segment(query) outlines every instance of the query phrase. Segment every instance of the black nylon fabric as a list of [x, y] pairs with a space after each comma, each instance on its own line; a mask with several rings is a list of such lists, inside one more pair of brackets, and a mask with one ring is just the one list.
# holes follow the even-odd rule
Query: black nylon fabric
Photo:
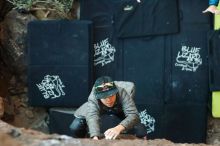
[[92, 23], [89, 21], [79, 21], [57, 20], [50, 20], [46, 21], [33, 21], [28, 24], [28, 33], [27, 35], [28, 39], [27, 43], [28, 47], [28, 64], [31, 65], [88, 65], [89, 61], [89, 54], [91, 46], [92, 36], [91, 31]]
[[199, 104], [195, 103], [191, 104], [185, 104], [179, 103], [177, 104], [172, 104], [166, 105], [164, 119], [165, 117], [164, 123], [165, 121], [165, 132], [166, 134], [164, 138], [165, 138], [172, 141], [176, 143], [205, 143], [206, 141], [206, 136], [207, 128], [206, 130], [207, 124], [207, 105], [205, 104]]
[[[139, 106], [145, 104], [147, 108], [145, 109], [150, 109], [157, 104], [161, 105], [164, 107], [157, 113], [160, 118], [156, 121], [159, 125], [154, 133], [149, 134], [149, 138], [165, 137], [177, 142], [196, 142], [194, 143], [204, 142], [206, 126], [203, 118], [207, 116], [206, 109], [207, 100], [209, 96], [208, 75], [208, 58], [207, 37], [207, 33], [210, 29], [210, 24], [187, 24], [182, 26], [180, 34], [177, 34], [168, 36], [140, 38], [132, 39], [123, 39], [123, 65], [124, 79], [129, 80], [135, 83], [136, 87], [135, 103]], [[189, 125], [197, 125], [194, 127], [199, 128], [198, 133]], [[175, 128], [175, 122], [177, 122], [176, 129], [182, 130], [179, 134], [176, 133]], [[148, 114], [151, 114], [157, 111], [154, 107]], [[181, 125], [185, 125], [184, 130], [181, 129]], [[169, 128], [173, 126], [171, 130], [173, 132], [169, 132]], [[185, 112], [184, 113], [185, 108], [190, 108]], [[193, 113], [187, 115], [188, 111]], [[184, 116], [179, 116], [180, 112]], [[187, 121], [183, 121], [184, 117]], [[186, 66], [185, 70], [182, 68]], [[163, 123], [168, 120], [168, 122]]]
[[216, 30], [218, 31], [213, 31], [209, 33], [209, 79], [210, 87], [211, 91], [219, 91], [220, 89], [220, 57], [220, 36], [220, 30]]
[[175, 0], [144, 0], [140, 3], [135, 2], [137, 1], [131, 0], [127, 0], [123, 1], [117, 2], [115, 7], [117, 8], [115, 12], [114, 23], [115, 29], [116, 27], [117, 36], [121, 38], [132, 37], [138, 37], [142, 36], [155, 35], [168, 34], [177, 33], [179, 30], [178, 8], [177, 1]]
[[110, 76], [115, 79], [119, 78], [118, 77], [118, 72], [121, 72], [117, 68], [121, 62], [119, 56], [120, 58], [121, 46], [121, 42], [116, 37], [113, 25], [114, 1], [115, 2], [116, 0], [111, 1], [107, 0], [100, 0], [102, 1], [96, 0], [92, 1], [88, 0], [80, 0], [81, 10], [80, 16], [82, 20], [91, 20], [94, 24], [94, 37], [93, 46], [94, 52], [93, 57], [94, 75], [94, 79], [104, 75]]
[[186, 24], [181, 26], [181, 33], [176, 35], [172, 35], [167, 37], [166, 62], [166, 68], [168, 76], [167, 75], [166, 82], [170, 84], [166, 84], [166, 93], [164, 98], [165, 108], [164, 114], [165, 128], [165, 138], [174, 142], [179, 143], [203, 143], [206, 141], [207, 115], [207, 101], [209, 97], [208, 72], [208, 58], [207, 37], [207, 33], [210, 29], [210, 24]]
[[165, 66], [164, 62], [165, 56], [165, 37], [161, 36], [159, 37], [138, 38], [136, 39], [125, 39], [123, 45], [124, 43], [123, 58], [123, 64], [124, 80], [128, 80], [134, 82], [136, 86], [136, 94], [134, 99], [136, 104], [163, 104], [164, 102], [163, 95], [164, 97], [164, 72]]
[[133, 0], [122, 0], [124, 1], [116, 0], [109, 1], [107, 0], [92, 0], [94, 1], [86, 0], [80, 0], [81, 6], [81, 20], [90, 20], [94, 22], [94, 26], [103, 26], [110, 25], [114, 26], [114, 30], [117, 36], [121, 38], [132, 37], [137, 37], [151, 35], [164, 34], [168, 34], [175, 33], [179, 31], [177, 4], [177, 0], [153, 0], [143, 1], [139, 3]]
[[120, 71], [118, 68], [118, 67], [121, 63], [120, 59], [121, 60], [120, 56], [122, 48], [122, 42], [116, 38], [115, 37], [112, 26], [108, 26], [110, 25], [106, 26], [98, 26], [94, 28], [94, 35], [95, 33], [93, 45], [94, 51], [93, 59], [94, 71], [94, 77], [95, 79], [101, 76], [110, 76], [114, 79], [117, 79], [118, 73]]
[[90, 86], [91, 81], [90, 80], [90, 76], [88, 68], [88, 66], [78, 66], [80, 67], [72, 66], [32, 66], [28, 68], [28, 90], [29, 104], [33, 106], [48, 107], [77, 107], [81, 105], [85, 102], [86, 102], [89, 95], [90, 89], [91, 91]]
[[203, 14], [202, 11], [203, 11], [209, 6], [208, 3], [208, 1], [204, 0], [179, 0], [179, 16], [181, 23], [190, 23], [199, 24], [203, 23], [210, 24], [211, 22], [211, 15], [207, 14], [209, 13]]
[[53, 134], [55, 133], [60, 134], [64, 134], [69, 136], [73, 136], [73, 134], [69, 127], [73, 120], [75, 118], [73, 114], [74, 112], [74, 110], [70, 109], [60, 109], [62, 108], [58, 109], [53, 108], [49, 109], [49, 121], [48, 125], [50, 133]]
[[112, 25], [113, 21], [114, 6], [114, 2], [119, 1], [117, 0], [110, 0], [112, 1], [106, 0], [80, 0], [80, 19], [85, 20], [91, 20], [93, 22], [95, 27], [97, 26], [101, 26]]
[[170, 96], [165, 99], [166, 103], [206, 103], [209, 96], [208, 75], [208, 56], [207, 33], [210, 29], [209, 25], [203, 24], [205, 25], [185, 25], [182, 29], [182, 33], [180, 34], [171, 36], [171, 58], [166, 58], [171, 60], [172, 66], [168, 67], [170, 71], [170, 86], [169, 84], [170, 92]]
[[143, 103], [141, 104], [137, 104], [137, 109], [139, 113], [141, 122], [146, 124], [145, 125], [146, 129], [145, 129], [147, 133], [147, 138], [149, 139], [164, 138], [166, 134], [165, 132], [166, 128], [165, 130], [166, 125], [164, 117], [165, 113], [165, 105], [163, 104], [156, 104], [152, 103], [148, 104], [149, 103], [145, 104]]
[[92, 37], [91, 22], [85, 21], [52, 20], [48, 21], [34, 21], [28, 24], [28, 42], [27, 40], [28, 47], [28, 87], [29, 103], [33, 106], [50, 106], [48, 107], [59, 106], [63, 107], [65, 106], [70, 107], [74, 107], [79, 106], [86, 101], [92, 86], [92, 56]]

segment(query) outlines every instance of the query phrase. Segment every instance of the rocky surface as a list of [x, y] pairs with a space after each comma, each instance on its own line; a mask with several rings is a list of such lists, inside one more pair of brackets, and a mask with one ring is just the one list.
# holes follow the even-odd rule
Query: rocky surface
[[27, 91], [27, 87], [23, 84], [16, 80], [17, 79], [13, 76], [9, 82], [8, 94], [4, 99], [4, 109], [5, 113], [2, 119], [7, 122], [17, 127], [31, 128], [32, 129], [38, 130], [43, 132], [48, 133], [48, 128], [46, 122], [45, 118], [46, 119], [48, 115], [45, 108], [38, 108], [29, 106], [28, 102]]
[[130, 146], [160, 146], [160, 145], [167, 146], [207, 146], [209, 145], [201, 144], [175, 144], [171, 142], [164, 139], [148, 140], [135, 139], [129, 140], [130, 139], [121, 138], [117, 140], [107, 140], [103, 139], [101, 140], [81, 139], [77, 139], [63, 135], [47, 135], [33, 130], [21, 128], [16, 128], [0, 120], [0, 140], [2, 145], [4, 145], [11, 146], [9, 145], [18, 146], [69, 146], [104, 146], [102, 145], [109, 146], [125, 146], [123, 145]]
[[207, 143], [210, 144], [216, 145], [220, 145], [220, 118], [214, 118], [210, 115], [208, 118], [208, 124], [207, 128], [208, 126], [207, 133]]
[[13, 74], [19, 74], [17, 75], [21, 80], [21, 81], [25, 82], [26, 77], [25, 72], [27, 67], [26, 54], [26, 46], [27, 26], [28, 22], [35, 20], [35, 16], [19, 13], [15, 10], [12, 10], [6, 15], [4, 20], [0, 25], [0, 34], [1, 50], [2, 54], [1, 56], [4, 61], [10, 70]]

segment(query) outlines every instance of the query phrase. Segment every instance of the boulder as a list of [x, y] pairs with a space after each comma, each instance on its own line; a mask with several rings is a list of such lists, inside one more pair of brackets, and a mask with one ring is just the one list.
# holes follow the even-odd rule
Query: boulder
[[26, 48], [26, 42], [27, 26], [28, 22], [29, 22], [36, 19], [33, 15], [29, 14], [24, 14], [20, 13], [15, 10], [12, 10], [6, 15], [4, 20], [0, 25], [0, 34], [1, 52], [1, 56], [2, 60], [6, 63], [9, 69], [12, 73], [17, 75], [21, 80], [25, 82], [26, 78], [26, 73], [27, 63], [26, 59], [27, 55]]

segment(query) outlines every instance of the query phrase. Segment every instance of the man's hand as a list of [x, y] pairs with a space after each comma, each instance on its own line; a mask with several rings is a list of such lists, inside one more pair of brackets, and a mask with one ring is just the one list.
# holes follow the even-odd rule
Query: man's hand
[[105, 139], [116, 139], [119, 134], [125, 129], [125, 127], [121, 125], [119, 125], [113, 128], [111, 128], [105, 131], [104, 136], [105, 134]]
[[95, 136], [91, 139], [95, 140], [99, 140], [97, 136]]
[[215, 5], [213, 5], [209, 6], [205, 11], [202, 12], [205, 13], [210, 12], [214, 14], [220, 14], [220, 9], [219, 11]]

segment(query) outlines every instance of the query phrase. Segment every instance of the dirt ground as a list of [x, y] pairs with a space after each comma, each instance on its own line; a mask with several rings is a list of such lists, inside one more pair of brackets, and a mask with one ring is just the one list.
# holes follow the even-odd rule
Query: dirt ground
[[210, 114], [208, 118], [207, 134], [207, 144], [211, 144], [220, 145], [220, 118], [213, 118]]

